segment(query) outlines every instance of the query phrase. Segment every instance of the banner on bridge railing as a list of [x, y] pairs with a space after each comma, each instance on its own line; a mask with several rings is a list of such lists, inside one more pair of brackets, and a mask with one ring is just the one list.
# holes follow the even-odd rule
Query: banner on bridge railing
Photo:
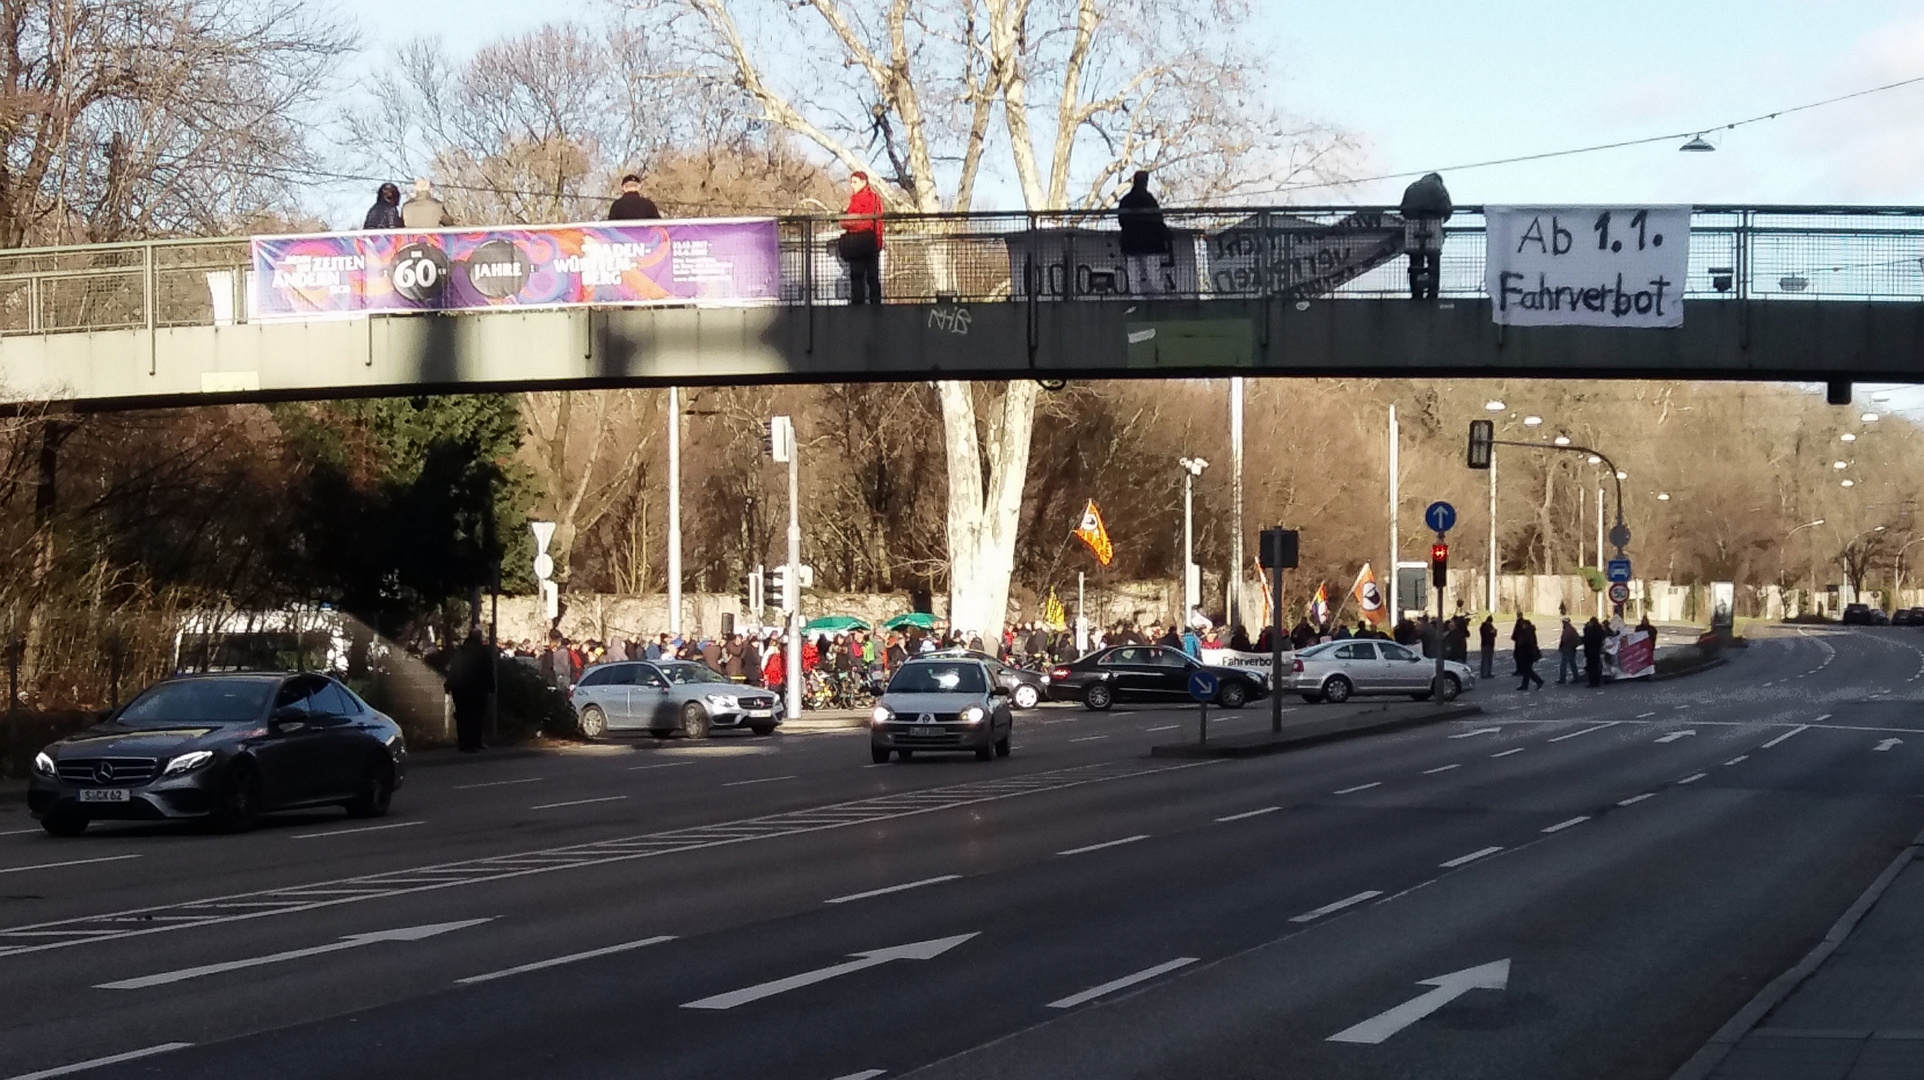
[[1691, 208], [1687, 206], [1487, 206], [1486, 210], [1486, 286], [1496, 324], [1523, 326], [1575, 326], [1657, 328], [1681, 326], [1689, 247]]
[[254, 237], [252, 241], [255, 292], [252, 317], [264, 321], [304, 319], [418, 311], [463, 311], [607, 305], [737, 305], [774, 302], [779, 296], [778, 234], [774, 219], [715, 219], [477, 229], [406, 230]]

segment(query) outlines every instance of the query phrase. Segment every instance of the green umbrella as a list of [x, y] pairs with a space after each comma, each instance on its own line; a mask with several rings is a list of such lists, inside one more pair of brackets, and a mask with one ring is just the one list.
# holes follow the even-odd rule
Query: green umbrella
[[841, 615], [832, 615], [819, 617], [808, 621], [803, 628], [805, 632], [825, 631], [832, 633], [843, 633], [854, 629], [865, 630], [870, 629], [870, 624], [859, 618]]
[[905, 626], [912, 626], [925, 630], [933, 630], [937, 619], [933, 614], [924, 612], [912, 612], [896, 616], [883, 623], [882, 629], [886, 631], [895, 630]]

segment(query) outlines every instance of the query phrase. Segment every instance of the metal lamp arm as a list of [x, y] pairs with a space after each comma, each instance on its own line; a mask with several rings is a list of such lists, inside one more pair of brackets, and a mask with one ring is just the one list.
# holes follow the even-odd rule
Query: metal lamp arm
[[[1592, 454], [1608, 467], [1616, 492], [1616, 516], [1615, 525], [1619, 528], [1624, 527], [1621, 481], [1617, 476], [1619, 470], [1605, 454], [1592, 448], [1576, 445], [1563, 445], [1496, 439], [1491, 444], [1550, 451]], [[1624, 550], [1622, 544], [1616, 544], [1613, 540], [1618, 557], [1622, 557]]]

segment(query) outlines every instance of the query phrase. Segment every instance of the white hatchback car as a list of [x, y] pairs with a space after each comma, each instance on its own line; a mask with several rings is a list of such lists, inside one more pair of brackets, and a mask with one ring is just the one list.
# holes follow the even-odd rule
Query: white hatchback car
[[[1383, 694], [1406, 694], [1418, 701], [1432, 697], [1432, 682], [1436, 674], [1435, 659], [1423, 657], [1418, 651], [1390, 641], [1361, 639], [1326, 642], [1296, 652], [1284, 688], [1297, 692], [1307, 701], [1341, 703], [1356, 695]], [[1474, 685], [1476, 679], [1470, 667], [1462, 662], [1444, 661], [1442, 696], [1447, 702]]]

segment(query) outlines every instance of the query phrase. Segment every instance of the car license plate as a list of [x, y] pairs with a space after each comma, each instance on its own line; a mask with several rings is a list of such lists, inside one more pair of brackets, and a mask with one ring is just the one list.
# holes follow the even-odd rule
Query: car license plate
[[130, 790], [122, 788], [106, 788], [104, 789], [84, 789], [79, 792], [79, 801], [85, 803], [122, 803], [130, 801]]
[[769, 718], [773, 716], [773, 709], [747, 709], [744, 714], [748, 717], [753, 718]]
[[919, 725], [910, 729], [911, 733], [918, 736], [939, 736], [945, 733], [939, 725]]

